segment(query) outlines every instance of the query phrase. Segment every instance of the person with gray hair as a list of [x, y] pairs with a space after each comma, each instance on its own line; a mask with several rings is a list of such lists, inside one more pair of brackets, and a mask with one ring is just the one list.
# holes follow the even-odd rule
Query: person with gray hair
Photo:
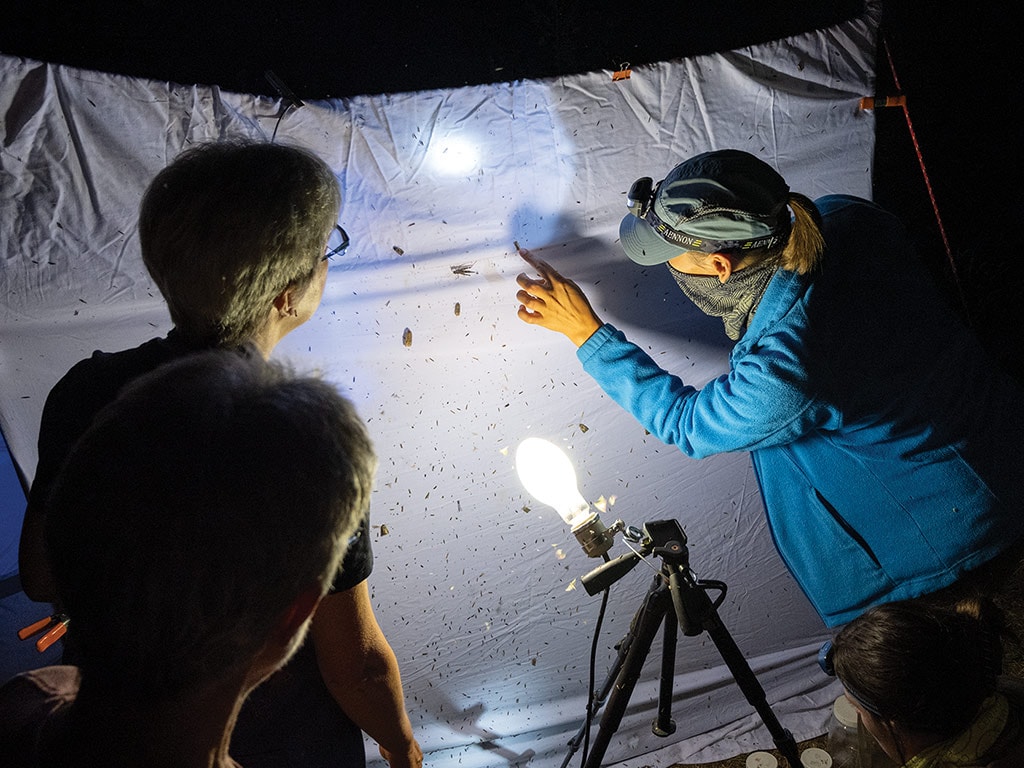
[[15, 677], [0, 690], [0, 737], [8, 765], [232, 766], [228, 741], [246, 694], [291, 657], [302, 642], [314, 611], [329, 589], [351, 537], [366, 515], [377, 465], [373, 444], [353, 405], [322, 380], [298, 375], [255, 354], [210, 351], [184, 356], [134, 380], [96, 416], [51, 486], [45, 534], [59, 601], [77, 650], [77, 666], [44, 667]]
[[[24, 591], [32, 600], [50, 602], [56, 597], [44, 539], [50, 487], [63, 461], [98, 412], [131, 380], [182, 356], [209, 349], [254, 350], [268, 359], [281, 339], [310, 319], [321, 302], [331, 258], [344, 254], [349, 239], [337, 222], [341, 193], [332, 169], [313, 153], [300, 147], [234, 138], [190, 146], [153, 178], [140, 205], [139, 234], [143, 260], [169, 308], [173, 329], [134, 348], [111, 353], [100, 351], [74, 365], [48, 394], [40, 425], [37, 468], [30, 490], [20, 542], [19, 562]], [[283, 764], [300, 764], [307, 768], [364, 765], [364, 732], [376, 742], [392, 768], [419, 768], [423, 759], [406, 710], [398, 661], [375, 616], [367, 581], [374, 563], [366, 514], [349, 547], [342, 568], [314, 616], [309, 638], [289, 665], [257, 689], [242, 709], [234, 732], [233, 751], [249, 768], [274, 768]], [[64, 654], [75, 651], [73, 637]]]
[[266, 356], [282, 337], [309, 318], [320, 302], [327, 270], [324, 246], [338, 230], [337, 218], [341, 200], [337, 181], [329, 166], [307, 150], [278, 144], [233, 140], [194, 145], [159, 173], [149, 185], [141, 202], [138, 229], [144, 263], [167, 303], [175, 331], [190, 344], [227, 347], [254, 342]]

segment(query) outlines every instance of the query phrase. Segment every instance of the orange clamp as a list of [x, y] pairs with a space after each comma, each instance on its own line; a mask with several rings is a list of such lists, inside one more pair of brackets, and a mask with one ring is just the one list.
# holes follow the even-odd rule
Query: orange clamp
[[64, 614], [58, 613], [42, 619], [19, 630], [18, 635], [19, 639], [24, 640], [40, 632], [45, 632], [36, 642], [37, 651], [41, 653], [45, 651], [66, 633], [70, 619]]
[[860, 110], [870, 110], [878, 108], [906, 106], [906, 97], [900, 94], [888, 96], [864, 97], [860, 99]]

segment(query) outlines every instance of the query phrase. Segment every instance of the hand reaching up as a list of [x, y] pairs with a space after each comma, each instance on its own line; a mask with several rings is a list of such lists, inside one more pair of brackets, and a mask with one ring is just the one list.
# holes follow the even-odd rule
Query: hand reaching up
[[520, 272], [516, 279], [520, 289], [516, 295], [520, 305], [517, 313], [520, 319], [528, 323], [541, 326], [564, 334], [579, 348], [603, 323], [594, 311], [582, 290], [572, 281], [565, 278], [544, 261], [535, 258], [528, 250], [519, 248], [519, 255], [540, 275], [539, 280]]

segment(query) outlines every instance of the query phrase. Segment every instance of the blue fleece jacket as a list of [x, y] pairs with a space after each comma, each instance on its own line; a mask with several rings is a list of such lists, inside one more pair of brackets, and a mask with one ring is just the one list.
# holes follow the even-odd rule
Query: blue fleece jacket
[[870, 202], [846, 196], [827, 196], [816, 201], [823, 216], [826, 248], [820, 270], [806, 277], [780, 269], [771, 281], [746, 332], [731, 351], [729, 372], [698, 389], [663, 370], [611, 325], [603, 325], [577, 352], [585, 370], [651, 433], [694, 459], [729, 451], [750, 451], [774, 541], [785, 563], [827, 626], [844, 624], [873, 604], [921, 595], [949, 585], [964, 572], [987, 562], [1022, 535], [1024, 522], [1024, 392], [995, 368], [918, 263], [904, 229], [895, 218]]

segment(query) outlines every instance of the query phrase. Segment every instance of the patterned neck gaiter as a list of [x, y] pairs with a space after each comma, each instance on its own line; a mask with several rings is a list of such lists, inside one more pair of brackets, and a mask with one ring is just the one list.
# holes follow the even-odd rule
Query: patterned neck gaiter
[[996, 744], [997, 740], [1011, 720], [1011, 709], [1006, 696], [1000, 693], [995, 693], [984, 701], [977, 716], [967, 729], [957, 736], [927, 748], [906, 762], [904, 768], [955, 768], [959, 766], [971, 767], [990, 764], [992, 758], [986, 757], [986, 753]]
[[695, 275], [681, 272], [668, 265], [670, 271], [681, 290], [701, 311], [710, 316], [722, 318], [727, 336], [734, 341], [739, 339], [747, 328], [768, 285], [778, 268], [777, 260], [769, 259], [764, 262], [733, 272], [725, 283], [721, 283], [716, 275]]

